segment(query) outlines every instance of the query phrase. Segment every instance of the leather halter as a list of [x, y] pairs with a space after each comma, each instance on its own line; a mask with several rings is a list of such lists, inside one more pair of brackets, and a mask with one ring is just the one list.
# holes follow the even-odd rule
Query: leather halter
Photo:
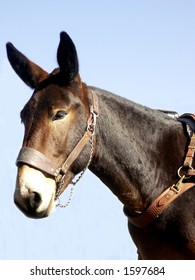
[[195, 186], [195, 179], [189, 180], [191, 176], [195, 176], [195, 170], [192, 166], [193, 160], [195, 153], [195, 115], [191, 114], [184, 114], [178, 118], [178, 121], [187, 124], [188, 131], [191, 138], [187, 153], [183, 165], [178, 170], [179, 181], [175, 184], [168, 188], [153, 201], [153, 202], [143, 213], [136, 217], [130, 217], [127, 212], [127, 209], [124, 208], [124, 212], [127, 216], [130, 223], [136, 226], [136, 227], [143, 228], [147, 226], [160, 215], [163, 211], [170, 203], [176, 199], [182, 194], [191, 188]]
[[63, 164], [59, 167], [49, 158], [42, 153], [35, 149], [28, 147], [22, 147], [20, 151], [16, 161], [16, 165], [18, 166], [22, 163], [23, 164], [27, 164], [36, 168], [46, 173], [55, 177], [56, 182], [57, 186], [56, 190], [59, 194], [59, 188], [63, 186], [64, 182], [64, 178], [67, 172], [71, 166], [73, 162], [74, 162], [93, 135], [95, 131], [96, 119], [99, 115], [98, 100], [96, 93], [92, 90], [90, 90], [92, 95], [92, 101], [93, 103], [90, 108], [90, 113], [89, 117], [87, 121], [87, 125], [85, 133]]

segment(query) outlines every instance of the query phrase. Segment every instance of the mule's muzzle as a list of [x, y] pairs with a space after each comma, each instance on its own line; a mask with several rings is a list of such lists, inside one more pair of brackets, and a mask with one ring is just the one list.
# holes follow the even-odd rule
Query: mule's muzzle
[[15, 190], [14, 195], [14, 201], [16, 205], [27, 217], [36, 218], [43, 218], [49, 216], [53, 211], [54, 213], [56, 203], [54, 199], [56, 191], [56, 184], [54, 178], [51, 176], [46, 176], [43, 172], [38, 169], [31, 166], [32, 160], [28, 160], [28, 164], [24, 162], [25, 158], [23, 153], [21, 158], [22, 162], [18, 161], [18, 171]]

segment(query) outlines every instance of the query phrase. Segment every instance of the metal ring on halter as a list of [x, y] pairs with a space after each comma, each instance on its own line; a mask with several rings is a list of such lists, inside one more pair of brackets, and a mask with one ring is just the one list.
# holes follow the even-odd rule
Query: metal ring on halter
[[[184, 176], [185, 176], [184, 179], [188, 179], [192, 176], [191, 175], [187, 175], [187, 172], [189, 169], [193, 170], [193, 167], [191, 166], [184, 166], [186, 165], [182, 166], [178, 169], [177, 173], [180, 179], [181, 178]], [[183, 172], [183, 175], [180, 173]]]
[[90, 111], [91, 115], [91, 122], [89, 123], [88, 124], [86, 128], [87, 131], [90, 131], [94, 133], [95, 132], [95, 128], [96, 124], [97, 116], [94, 112], [94, 110], [92, 110]]

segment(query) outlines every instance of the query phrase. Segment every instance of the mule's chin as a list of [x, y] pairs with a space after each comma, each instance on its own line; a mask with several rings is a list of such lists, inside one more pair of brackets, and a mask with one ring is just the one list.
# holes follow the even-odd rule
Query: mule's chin
[[15, 193], [14, 194], [14, 201], [16, 205], [27, 217], [34, 218], [43, 218], [47, 217], [52, 214], [55, 210], [56, 206], [55, 198], [56, 188], [55, 180], [51, 178], [46, 177], [43, 173], [38, 170], [33, 168], [26, 165], [22, 165], [18, 170]]

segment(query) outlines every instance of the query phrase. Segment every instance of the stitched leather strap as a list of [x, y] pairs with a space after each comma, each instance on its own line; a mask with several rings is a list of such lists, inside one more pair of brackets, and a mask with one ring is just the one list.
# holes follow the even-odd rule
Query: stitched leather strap
[[186, 191], [194, 186], [195, 185], [194, 181], [190, 183], [181, 183], [179, 187], [179, 191], [173, 186], [167, 189], [150, 205], [144, 213], [137, 217], [128, 217], [129, 222], [134, 225], [140, 228], [143, 228], [150, 224], [155, 218], [159, 216], [168, 205]]
[[72, 164], [79, 155], [87, 143], [90, 139], [92, 135], [92, 132], [90, 131], [86, 131], [84, 135], [75, 147], [74, 149], [66, 160], [62, 167], [61, 166], [60, 173], [62, 174], [66, 174], [68, 170]]

